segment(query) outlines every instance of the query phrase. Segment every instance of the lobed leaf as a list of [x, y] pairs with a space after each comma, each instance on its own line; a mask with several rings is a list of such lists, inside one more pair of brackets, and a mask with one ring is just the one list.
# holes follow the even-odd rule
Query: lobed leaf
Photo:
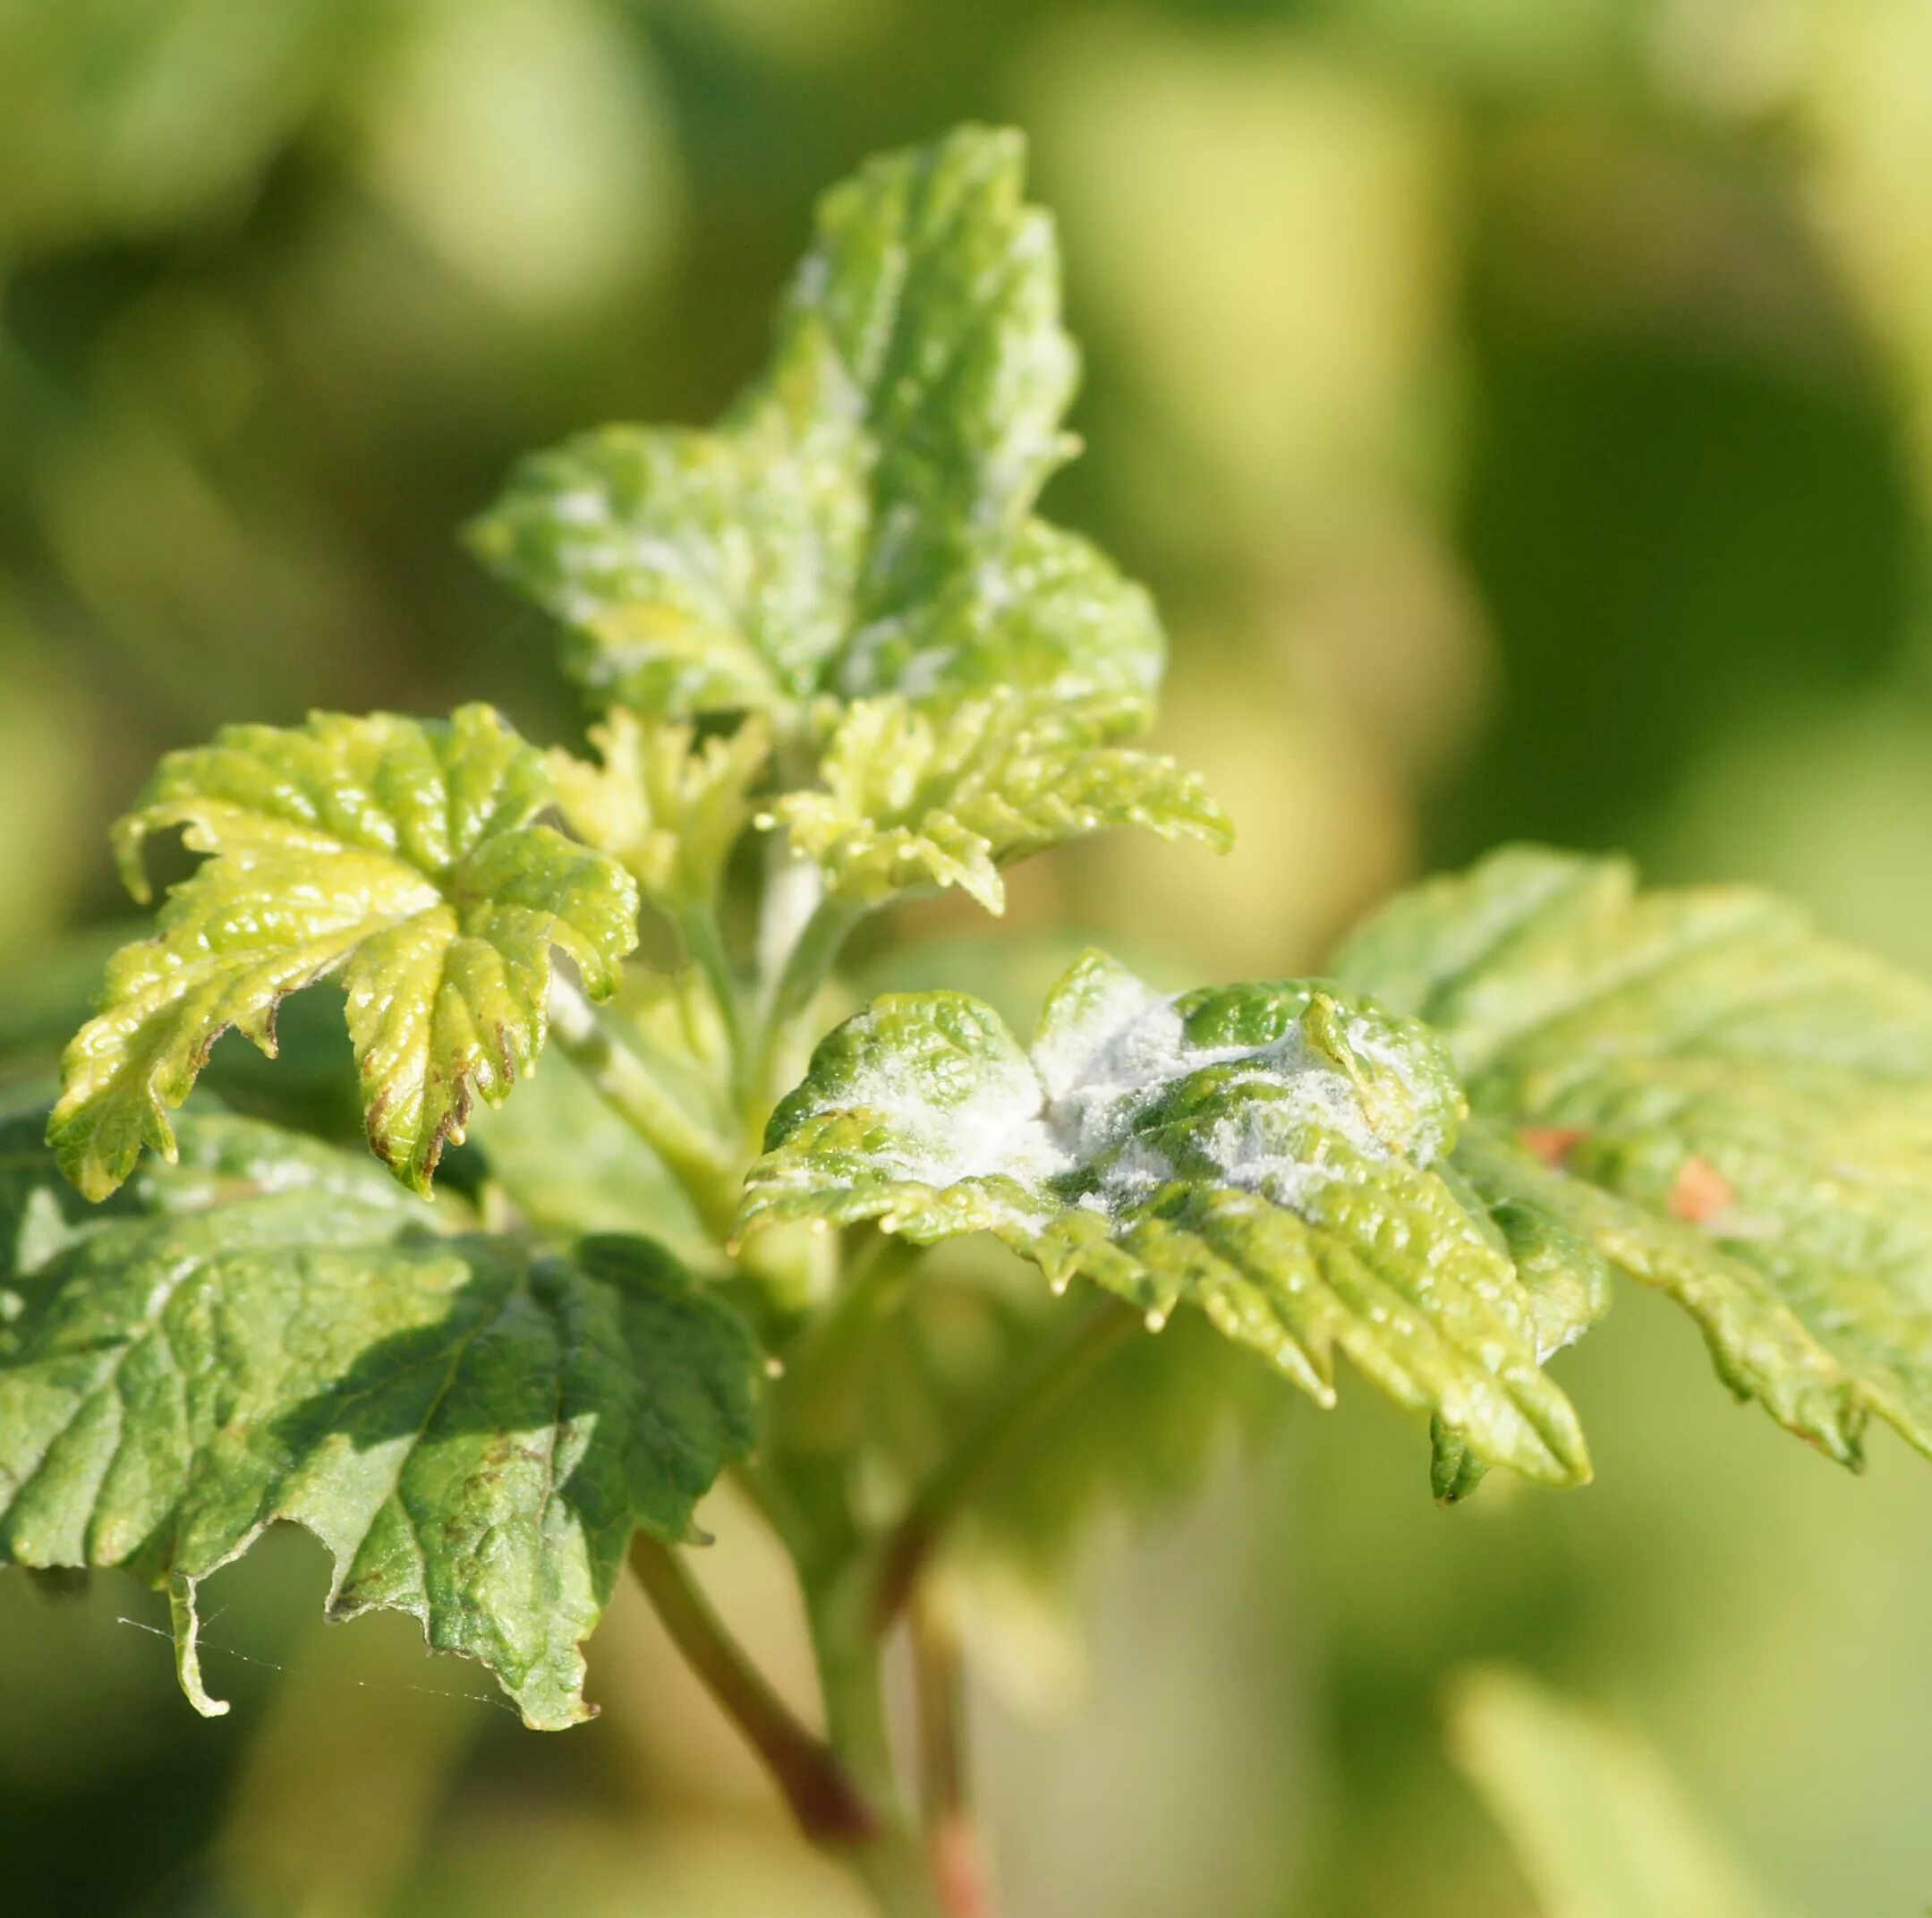
[[425, 1192], [446, 1139], [462, 1138], [474, 1096], [497, 1104], [534, 1065], [545, 1035], [552, 947], [569, 954], [593, 995], [607, 995], [637, 936], [635, 885], [617, 862], [531, 821], [552, 798], [542, 759], [486, 706], [466, 706], [447, 723], [316, 714], [301, 729], [230, 726], [209, 746], [169, 754], [115, 836], [123, 874], [138, 899], [148, 898], [141, 848], [151, 832], [177, 826], [207, 863], [169, 894], [153, 938], [122, 948], [110, 963], [100, 1011], [69, 1044], [49, 1133], [64, 1170], [89, 1198], [103, 1198], [129, 1175], [143, 1146], [174, 1155], [167, 1110], [183, 1103], [217, 1037], [233, 1026], [272, 1056], [277, 1008], [286, 993], [335, 973], [343, 980], [370, 1146], [404, 1182]]
[[1195, 775], [1181, 771], [1172, 760], [1113, 743], [1139, 725], [1140, 708], [1123, 702], [1043, 703], [1010, 691], [965, 701], [936, 719], [897, 695], [861, 702], [842, 712], [821, 764], [824, 789], [787, 793], [770, 806], [763, 820], [785, 826], [793, 846], [820, 866], [829, 895], [864, 907], [912, 890], [957, 886], [993, 913], [1004, 910], [1004, 888], [998, 869], [1046, 848], [1111, 825], [1137, 824], [1169, 838], [1194, 836], [1225, 850], [1233, 828]]
[[1493, 1198], [1542, 1219], [1551, 1266], [1585, 1274], [1604, 1261], [1674, 1297], [1698, 1319], [1724, 1382], [1836, 1459], [1856, 1465], [1867, 1418], [1877, 1411], [1921, 1450], [1932, 1451], [1932, 989], [1879, 961], [1820, 937], [1795, 908], [1746, 888], [1638, 892], [1626, 864], [1523, 848], [1499, 851], [1465, 874], [1433, 881], [1393, 902], [1357, 933], [1337, 965], [1340, 977], [1436, 1027], [1453, 1050], [1475, 1113], [1457, 1160]]
[[898, 692], [921, 699], [1011, 685], [1058, 697], [1151, 695], [1161, 673], [1165, 644], [1150, 601], [1090, 544], [1032, 516], [1040, 487], [1074, 448], [1060, 423], [1077, 380], [1077, 354], [1060, 320], [1059, 257], [1051, 219], [1022, 199], [1023, 145], [1016, 133], [967, 126], [931, 145], [877, 158], [820, 201], [814, 241], [783, 304], [771, 363], [712, 431], [619, 426], [583, 436], [521, 465], [501, 499], [472, 527], [472, 544], [486, 563], [565, 624], [569, 669], [600, 700], [672, 713]]
[[147, 1170], [105, 1208], [79, 1207], [28, 1122], [0, 1126], [0, 1293], [13, 1308], [0, 1322], [0, 1561], [31, 1567], [125, 1566], [170, 1593], [183, 1690], [204, 1714], [226, 1710], [204, 1689], [197, 1647], [199, 1585], [279, 1520], [305, 1525], [332, 1553], [331, 1617], [388, 1607], [417, 1616], [431, 1647], [479, 1658], [537, 1728], [557, 1728], [584, 1718], [583, 1646], [609, 1598], [634, 1527], [672, 1541], [690, 1536], [694, 1504], [754, 1436], [756, 1353], [740, 1321], [648, 1240], [586, 1240], [570, 1259], [534, 1258], [511, 1240], [426, 1230], [424, 1212], [367, 1163], [251, 1121], [206, 1115], [183, 1119], [178, 1166]]
[[763, 1156], [747, 1179], [744, 1228], [785, 1220], [877, 1221], [920, 1243], [987, 1230], [1039, 1265], [1057, 1287], [1082, 1274], [1131, 1300], [1157, 1329], [1179, 1302], [1198, 1305], [1224, 1334], [1255, 1351], [1325, 1404], [1337, 1347], [1398, 1402], [1435, 1413], [1460, 1431], [1477, 1455], [1551, 1482], [1586, 1479], [1588, 1461], [1571, 1407], [1541, 1368], [1532, 1302], [1493, 1231], [1437, 1169], [1455, 1139], [1461, 1095], [1439, 1043], [1422, 1026], [1305, 981], [1159, 995], [1103, 955], [1089, 954], [1054, 990], [1030, 1055], [984, 1005], [951, 993], [885, 996], [821, 1044], [804, 1084], [773, 1114]]
[[589, 732], [602, 764], [592, 765], [558, 749], [548, 754], [548, 768], [562, 817], [578, 839], [618, 860], [632, 875], [645, 898], [668, 910], [714, 903], [730, 851], [754, 812], [750, 795], [770, 754], [770, 729], [754, 714], [728, 735], [713, 735], [697, 745], [694, 728], [617, 708]]

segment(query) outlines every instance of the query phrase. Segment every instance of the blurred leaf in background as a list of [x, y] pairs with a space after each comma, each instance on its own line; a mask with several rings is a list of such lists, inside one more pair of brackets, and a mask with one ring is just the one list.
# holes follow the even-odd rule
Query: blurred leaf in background
[[1639, 1740], [1616, 1725], [1552, 1692], [1523, 1673], [1495, 1666], [1460, 1674], [1449, 1698], [1449, 1738], [1453, 1758], [1510, 1839], [1545, 1918], [1775, 1918], [1775, 1908], [1750, 1888], [1745, 1876], [1682, 1803], [1665, 1769]]

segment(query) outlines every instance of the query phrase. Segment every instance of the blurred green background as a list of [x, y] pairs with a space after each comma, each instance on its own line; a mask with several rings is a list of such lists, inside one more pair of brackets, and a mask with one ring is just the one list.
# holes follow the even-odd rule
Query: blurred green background
[[[19, 1089], [85, 997], [116, 901], [102, 834], [157, 754], [232, 720], [489, 697], [540, 738], [580, 723], [539, 622], [483, 581], [453, 541], [518, 451], [605, 418], [704, 420], [753, 368], [815, 192], [866, 152], [980, 116], [1028, 129], [1037, 194], [1059, 211], [1088, 379], [1075, 420], [1089, 447], [1048, 500], [1156, 588], [1176, 642], [1162, 742], [1206, 771], [1244, 831], [1229, 860], [1122, 839], [1017, 874], [1009, 955], [989, 967], [969, 912], [932, 914], [946, 950], [902, 962], [994, 990], [1060, 926], [1111, 939], [1180, 980], [1309, 970], [1356, 912], [1411, 873], [1515, 835], [1635, 849], [1653, 876], [1759, 878], [1809, 899], [1836, 931], [1932, 966], [1932, 7], [1910, 0], [0, 0], [0, 1052]], [[1932, 1473], [1880, 1435], [1869, 1479], [1851, 1480], [1723, 1397], [1688, 1321], [1630, 1292], [1562, 1372], [1592, 1430], [1596, 1486], [1431, 1507], [1421, 1433], [1358, 1388], [1330, 1416], [1272, 1389], [1219, 1451], [1161, 1404], [1096, 1436], [1145, 1453], [1149, 1482], [1202, 1486], [1088, 1539], [1071, 1573], [988, 1560], [970, 1579], [978, 1760], [1012, 1917], [1518, 1918], [1531, 1896], [1442, 1750], [1442, 1686], [1467, 1660], [1509, 1658], [1624, 1713], [1764, 1885], [1813, 1918], [1894, 1918], [1932, 1899]], [[237, 1709], [204, 1724], [178, 1698], [149, 1595], [112, 1578], [76, 1595], [0, 1579], [0, 1906], [24, 1918], [516, 1918], [852, 1914], [845, 1883], [794, 1843], [755, 1771], [627, 1596], [592, 1647], [596, 1726], [540, 1739], [392, 1619], [322, 1632], [320, 1551], [290, 1538], [216, 1581], [209, 1663]], [[708, 1576], [728, 1612], [803, 1698], [806, 1659], [782, 1569], [739, 1513], [720, 1506]]]

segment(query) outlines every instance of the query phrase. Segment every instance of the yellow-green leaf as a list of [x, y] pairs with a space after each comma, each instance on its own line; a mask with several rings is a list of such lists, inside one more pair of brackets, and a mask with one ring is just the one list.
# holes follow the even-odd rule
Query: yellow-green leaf
[[1060, 424], [1077, 379], [1077, 353], [1060, 324], [1058, 249], [1051, 219], [1023, 199], [1024, 146], [1015, 132], [966, 126], [930, 145], [876, 158], [820, 201], [814, 242], [785, 298], [772, 361], [713, 431], [618, 426], [583, 435], [520, 465], [500, 501], [471, 529], [473, 547], [489, 566], [565, 623], [567, 666], [598, 698], [669, 712], [900, 692], [919, 699], [1011, 685], [1060, 697], [1152, 695], [1162, 666], [1165, 643], [1149, 599], [1087, 542], [1032, 516], [1041, 486], [1074, 448]]
[[820, 865], [830, 896], [866, 907], [907, 891], [957, 886], [995, 914], [1005, 907], [999, 868], [1055, 844], [1110, 826], [1133, 823], [1170, 838], [1191, 836], [1225, 849], [1233, 830], [1196, 775], [1184, 772], [1170, 759], [1118, 744], [1140, 723], [1139, 705], [1117, 700], [1053, 703], [1009, 691], [964, 701], [938, 718], [898, 695], [862, 702], [842, 712], [820, 767], [825, 789], [787, 793], [764, 816], [787, 829], [793, 845]]
[[463, 707], [448, 723], [316, 714], [301, 729], [226, 728], [209, 746], [169, 754], [115, 836], [123, 871], [137, 897], [147, 897], [141, 845], [153, 831], [178, 826], [205, 864], [169, 894], [153, 937], [124, 948], [111, 960], [100, 1012], [69, 1045], [49, 1134], [64, 1172], [91, 1198], [109, 1193], [130, 1173], [143, 1146], [174, 1154], [168, 1111], [184, 1099], [215, 1041], [232, 1026], [272, 1055], [277, 1006], [287, 993], [340, 972], [371, 1147], [404, 1182], [425, 1191], [446, 1138], [460, 1138], [474, 1097], [498, 1104], [535, 1063], [545, 1033], [554, 947], [569, 954], [593, 995], [608, 994], [636, 936], [636, 886], [618, 863], [531, 821], [552, 799], [541, 757], [485, 705]]
[[762, 772], [770, 750], [770, 729], [760, 715], [751, 714], [734, 732], [697, 740], [694, 728], [617, 708], [589, 732], [602, 763], [591, 764], [558, 749], [548, 756], [549, 771], [565, 822], [579, 839], [617, 859], [635, 879], [644, 897], [675, 913], [684, 907], [712, 904], [731, 848], [753, 816], [752, 789]]
[[1508, 1837], [1545, 1918], [1778, 1918], [1777, 1909], [1766, 1901], [1688, 1806], [1657, 1756], [1628, 1730], [1508, 1667], [1482, 1667], [1461, 1675], [1450, 1697], [1451, 1753]]

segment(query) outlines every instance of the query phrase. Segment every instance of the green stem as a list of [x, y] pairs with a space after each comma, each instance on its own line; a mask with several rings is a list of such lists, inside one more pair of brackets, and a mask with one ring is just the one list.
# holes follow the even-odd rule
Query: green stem
[[869, 1803], [883, 1813], [877, 1833], [846, 1854], [884, 1918], [955, 1918], [941, 1900], [923, 1845], [903, 1817], [885, 1709], [880, 1649], [870, 1629], [866, 1585], [847, 1573], [808, 1593], [808, 1609], [826, 1714], [829, 1740]]
[[1043, 1342], [973, 1421], [883, 1543], [872, 1588], [873, 1629], [882, 1633], [906, 1605], [936, 1547], [992, 1478], [1008, 1464], [1049, 1414], [1142, 1326], [1140, 1316], [1112, 1296], [1102, 1296], [1058, 1334]]
[[772, 1083], [796, 1035], [796, 1025], [808, 1014], [832, 970], [847, 935], [864, 916], [866, 908], [828, 898], [819, 901], [791, 947], [771, 992], [761, 1026], [753, 1082], [760, 1099], [770, 1104], [778, 1089]]
[[668, 1092], [579, 991], [561, 978], [552, 982], [549, 1007], [549, 1037], [570, 1057], [604, 1102], [650, 1146], [691, 1198], [707, 1228], [721, 1240], [728, 1235], [735, 1213], [741, 1160], [731, 1146], [702, 1125]]
[[709, 902], [686, 906], [677, 912], [677, 921], [688, 956], [706, 977], [723, 1022], [730, 1054], [734, 1102], [742, 1107], [747, 1092], [746, 1080], [749, 1064], [740, 999], [740, 986], [728, 954], [715, 909]]
[[984, 1844], [970, 1807], [964, 1660], [959, 1637], [949, 1609], [927, 1585], [914, 1598], [911, 1618], [911, 1640], [918, 1713], [922, 1816], [932, 1869], [942, 1905], [951, 1918], [992, 1918], [993, 1905]]
[[836, 1850], [868, 1843], [879, 1834], [879, 1820], [831, 1748], [800, 1724], [732, 1637], [676, 1553], [643, 1531], [634, 1534], [629, 1555], [631, 1567], [670, 1637], [715, 1701], [735, 1723], [768, 1769], [804, 1835], [817, 1845]]

